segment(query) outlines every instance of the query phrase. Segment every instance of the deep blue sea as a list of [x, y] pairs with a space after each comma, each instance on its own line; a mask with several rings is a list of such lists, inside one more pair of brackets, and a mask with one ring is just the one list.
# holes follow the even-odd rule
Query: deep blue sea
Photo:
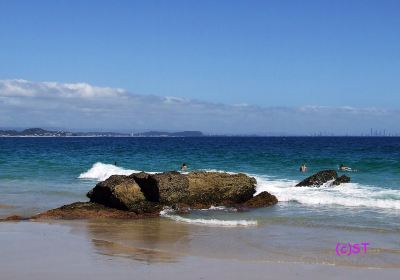
[[[113, 174], [129, 174], [136, 171], [159, 172], [178, 169], [184, 161], [191, 170], [243, 172], [257, 178], [257, 192], [266, 190], [277, 196], [279, 202], [276, 206], [243, 212], [216, 207], [207, 211], [198, 210], [186, 215], [180, 216], [167, 212], [162, 219], [173, 220], [178, 223], [190, 223], [202, 226], [249, 226], [248, 231], [228, 231], [234, 243], [246, 236], [250, 245], [238, 251], [250, 250], [252, 256], [257, 256], [255, 248], [265, 247], [264, 252], [281, 252], [285, 248], [285, 259], [292, 253], [293, 248], [298, 248], [293, 259], [298, 260], [299, 254], [307, 259], [313, 258], [316, 252], [320, 252], [320, 259], [329, 260], [334, 255], [332, 250], [337, 241], [372, 242], [378, 255], [369, 255], [368, 264], [397, 265], [400, 260], [400, 138], [345, 137], [224, 137], [179, 138], [0, 138], [0, 216], [4, 217], [13, 214], [30, 215], [76, 201], [87, 201], [86, 194], [97, 182]], [[337, 169], [341, 163], [349, 166], [354, 170], [345, 174], [351, 177], [351, 182], [337, 187], [295, 188], [295, 183], [322, 169]], [[299, 165], [307, 163], [308, 173], [299, 173]]]

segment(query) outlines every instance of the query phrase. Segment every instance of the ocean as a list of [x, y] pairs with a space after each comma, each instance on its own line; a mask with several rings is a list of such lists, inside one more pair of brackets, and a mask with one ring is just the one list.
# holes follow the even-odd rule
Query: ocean
[[[226, 172], [242, 172], [257, 178], [257, 192], [267, 191], [277, 196], [279, 202], [276, 206], [242, 212], [218, 206], [181, 215], [166, 210], [158, 221], [164, 226], [172, 227], [184, 224], [197, 233], [202, 233], [198, 238], [227, 254], [240, 258], [286, 261], [295, 261], [366, 266], [371, 267], [400, 267], [400, 138], [390, 137], [210, 137], [188, 138], [103, 138], [99, 137], [65, 138], [44, 138], [19, 137], [13, 138], [0, 138], [0, 217], [16, 214], [28, 216], [75, 201], [87, 201], [86, 194], [97, 182], [115, 174], [128, 174], [139, 171], [158, 172], [177, 170], [184, 161], [188, 166], [188, 171], [198, 170]], [[296, 183], [315, 172], [326, 169], [338, 169], [340, 163], [352, 167], [352, 172], [337, 172], [351, 177], [351, 182], [337, 187], [294, 187]], [[363, 256], [338, 256], [334, 250], [338, 242], [347, 243], [368, 242], [371, 250]], [[303, 162], [309, 167], [306, 174], [300, 173], [299, 168]], [[197, 253], [204, 255], [200, 245]]]

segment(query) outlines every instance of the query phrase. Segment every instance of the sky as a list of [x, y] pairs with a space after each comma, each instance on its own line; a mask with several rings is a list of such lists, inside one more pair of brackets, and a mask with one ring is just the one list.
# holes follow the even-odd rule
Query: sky
[[0, 127], [23, 127], [38, 126], [106, 130], [201, 130], [208, 133], [309, 134], [320, 132], [340, 134], [367, 133], [372, 128], [400, 132], [396, 125], [400, 120], [400, 1], [381, 0], [257, 1], [173, 1], [110, 1], [95, 0], [43, 1], [0, 0]]

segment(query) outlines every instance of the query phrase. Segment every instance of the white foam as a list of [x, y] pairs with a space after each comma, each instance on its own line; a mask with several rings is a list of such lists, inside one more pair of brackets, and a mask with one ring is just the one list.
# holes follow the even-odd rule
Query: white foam
[[192, 224], [205, 225], [211, 226], [234, 227], [240, 227], [257, 226], [257, 221], [253, 220], [230, 220], [208, 219], [204, 219], [196, 218], [198, 219], [185, 218], [181, 216], [173, 214], [173, 210], [169, 209], [170, 208], [166, 208], [160, 212], [161, 216], [175, 221], [180, 222]]
[[102, 181], [107, 179], [108, 178], [112, 175], [131, 175], [129, 174], [140, 172], [136, 170], [125, 169], [111, 164], [105, 164], [100, 162], [96, 162], [88, 171], [80, 174], [78, 178], [83, 179], [93, 179], [98, 181]]
[[302, 204], [313, 205], [340, 205], [348, 207], [367, 207], [387, 209], [400, 209], [400, 190], [386, 189], [378, 187], [367, 186], [356, 183], [348, 183], [338, 186], [330, 186], [329, 182], [321, 187], [294, 187], [299, 182], [291, 180], [272, 180], [262, 176], [254, 176], [257, 181], [257, 194], [263, 191], [267, 191], [277, 197], [279, 201], [295, 201]]
[[237, 209], [233, 207], [219, 206], [211, 206], [211, 207], [207, 209], [208, 208], [204, 209], [198, 209], [201, 211], [218, 211], [233, 212], [237, 212]]
[[233, 172], [221, 170], [215, 169], [200, 169], [200, 171], [210, 172], [221, 173], [226, 173], [231, 175], [238, 174], [238, 172]]

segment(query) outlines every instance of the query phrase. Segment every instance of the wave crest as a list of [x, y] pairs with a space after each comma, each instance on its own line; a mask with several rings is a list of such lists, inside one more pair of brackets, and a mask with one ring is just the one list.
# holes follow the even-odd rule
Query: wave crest
[[99, 181], [103, 181], [110, 177], [112, 175], [130, 175], [130, 174], [139, 172], [140, 171], [126, 169], [110, 164], [105, 164], [100, 162], [96, 162], [89, 170], [85, 172], [80, 174], [78, 178], [83, 179], [91, 179]]
[[161, 216], [175, 221], [180, 222], [192, 224], [205, 225], [211, 226], [234, 227], [240, 227], [257, 226], [257, 221], [253, 220], [230, 220], [208, 219], [202, 219], [198, 218], [194, 219], [189, 218], [185, 218], [181, 216], [173, 214], [175, 212], [174, 211], [168, 208], [163, 209], [160, 213]]
[[302, 204], [311, 205], [339, 205], [347, 207], [367, 207], [387, 209], [400, 209], [400, 190], [386, 189], [378, 187], [368, 186], [356, 183], [347, 183], [340, 186], [332, 187], [327, 184], [321, 187], [294, 187], [299, 182], [292, 180], [273, 180], [265, 178], [261, 176], [254, 176], [257, 181], [257, 194], [263, 191], [267, 191], [276, 196], [279, 201], [295, 201]]

